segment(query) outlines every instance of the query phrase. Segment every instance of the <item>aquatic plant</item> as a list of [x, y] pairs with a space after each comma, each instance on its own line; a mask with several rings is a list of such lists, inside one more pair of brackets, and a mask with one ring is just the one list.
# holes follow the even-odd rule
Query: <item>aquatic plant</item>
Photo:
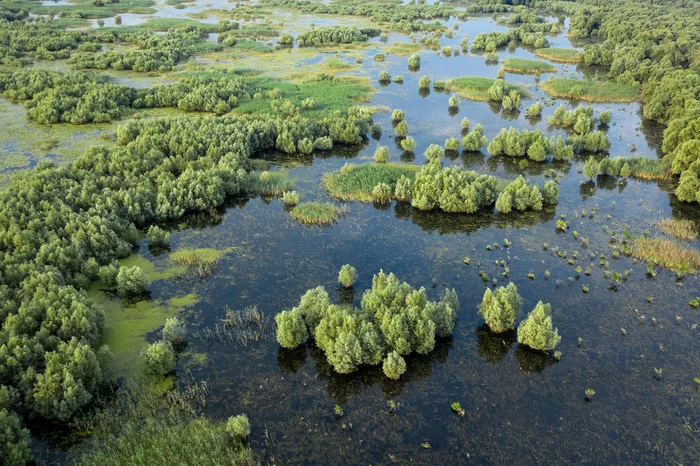
[[543, 109], [543, 104], [538, 101], [536, 102], [526, 109], [526, 116], [530, 118], [533, 118], [540, 117]]
[[394, 109], [391, 114], [391, 117], [392, 121], [400, 121], [404, 120], [406, 116], [404, 111], [400, 109]]
[[[481, 150], [488, 142], [488, 141], [484, 134], [484, 128], [481, 124], [477, 124], [472, 131], [462, 138], [462, 145], [466, 151], [476, 152]], [[469, 128], [469, 123], [467, 119], [467, 125], [465, 130]]]
[[464, 117], [463, 117], [461, 121], [462, 130], [464, 131], [468, 131], [470, 126], [470, 121], [468, 118]]
[[299, 194], [295, 191], [285, 191], [282, 195], [281, 200], [287, 205], [292, 206], [296, 206], [299, 202]]
[[676, 242], [665, 238], [657, 237], [638, 237], [633, 239], [631, 247], [631, 253], [635, 257], [646, 262], [651, 262], [674, 271], [684, 273], [694, 273], [700, 269], [700, 253], [696, 249], [679, 244]]
[[408, 61], [408, 65], [409, 69], [416, 69], [420, 67], [421, 62], [420, 55], [418, 54], [412, 54]]
[[405, 137], [408, 133], [408, 125], [405, 120], [401, 120], [394, 128], [394, 131], [397, 137]]
[[460, 103], [460, 101], [458, 97], [454, 95], [453, 95], [449, 98], [448, 103], [450, 108], [458, 108]]
[[557, 346], [561, 339], [556, 328], [552, 326], [551, 309], [550, 304], [545, 304], [540, 300], [533, 310], [528, 315], [526, 319], [522, 321], [518, 327], [517, 336], [518, 342], [537, 350], [546, 351], [551, 351]]
[[462, 405], [458, 402], [455, 402], [451, 403], [451, 408], [454, 413], [460, 416], [464, 416], [465, 414], [465, 410], [460, 406]]
[[344, 206], [338, 206], [332, 203], [303, 202], [296, 205], [290, 212], [290, 216], [301, 223], [309, 225], [326, 225], [331, 224], [347, 213], [348, 209]]
[[357, 271], [354, 267], [348, 264], [346, 264], [341, 267], [339, 274], [338, 281], [346, 288], [351, 287], [356, 281], [358, 276]]
[[484, 318], [491, 331], [495, 333], [502, 333], [514, 329], [515, 321], [521, 309], [522, 301], [518, 293], [515, 284], [511, 282], [505, 287], [499, 287], [493, 292], [487, 288], [484, 294], [481, 305], [479, 307], [479, 312]]
[[150, 345], [148, 347], [142, 354], [142, 359], [147, 373], [154, 375], [162, 376], [174, 371], [176, 362], [176, 356], [174, 351], [170, 342], [161, 340]]
[[404, 76], [402, 75], [394, 75], [392, 79], [394, 83], [401, 84], [404, 82]]
[[459, 139], [452, 137], [446, 140], [444, 145], [446, 150], [457, 151], [460, 149], [460, 143]]
[[429, 89], [430, 87], [431, 81], [429, 77], [425, 76], [424, 76], [420, 78], [419, 79], [419, 88], [422, 89]]

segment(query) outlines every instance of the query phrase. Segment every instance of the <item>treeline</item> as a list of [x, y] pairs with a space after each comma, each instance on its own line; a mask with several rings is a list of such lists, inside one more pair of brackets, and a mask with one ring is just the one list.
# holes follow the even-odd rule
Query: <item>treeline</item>
[[424, 25], [423, 20], [448, 19], [456, 13], [453, 8], [441, 5], [413, 4], [368, 4], [326, 3], [314, 2], [306, 0], [266, 0], [265, 4], [269, 5], [292, 9], [308, 13], [358, 16], [369, 17], [375, 22], [388, 23], [392, 29], [407, 31], [419, 31], [430, 26]]
[[297, 36], [297, 42], [299, 46], [311, 46], [331, 44], [349, 44], [355, 42], [366, 42], [370, 37], [377, 36], [382, 32], [378, 29], [374, 28], [369, 28], [359, 29], [355, 27], [337, 26], [331, 27], [319, 27], [302, 33]]
[[222, 204], [226, 197], [245, 190], [249, 156], [275, 148], [282, 134], [294, 140], [328, 138], [335, 143], [356, 144], [371, 122], [357, 112], [338, 113], [322, 119], [258, 117], [186, 118], [134, 122], [121, 126], [117, 132], [119, 146], [115, 148], [93, 147], [72, 163], [59, 166], [42, 162], [36, 169], [14, 178], [0, 194], [0, 429], [3, 436], [0, 452], [5, 462], [12, 457], [17, 465], [29, 458], [27, 432], [21, 426], [20, 417], [27, 416], [53, 421], [66, 422], [93, 400], [96, 392], [108, 382], [103, 371], [110, 354], [106, 347], [95, 349], [104, 328], [104, 312], [82, 292], [118, 259], [130, 255], [140, 235], [138, 229], [153, 223], [176, 219], [187, 212], [214, 208]]
[[247, 93], [243, 78], [227, 73], [208, 74], [204, 73], [182, 79], [175, 83], [140, 89], [110, 83], [108, 77], [91, 73], [63, 73], [35, 68], [0, 76], [0, 92], [12, 99], [24, 101], [31, 118], [42, 124], [66, 123], [81, 124], [93, 122], [106, 122], [120, 117], [126, 109], [174, 107], [187, 111], [204, 111], [225, 114], [237, 105], [239, 96]]

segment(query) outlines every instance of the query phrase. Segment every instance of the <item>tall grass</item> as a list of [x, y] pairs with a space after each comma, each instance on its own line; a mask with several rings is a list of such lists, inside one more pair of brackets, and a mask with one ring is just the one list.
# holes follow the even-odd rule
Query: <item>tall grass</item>
[[673, 236], [680, 239], [689, 240], [694, 240], [697, 236], [695, 222], [689, 220], [669, 218], [656, 223], [656, 226], [665, 234]]
[[340, 171], [327, 174], [323, 176], [323, 184], [332, 196], [342, 200], [373, 201], [372, 191], [380, 182], [389, 185], [393, 193], [397, 181], [403, 176], [413, 179], [419, 167], [411, 165], [389, 164], [364, 164], [349, 167]]
[[505, 60], [504, 59], [503, 67], [506, 71], [514, 73], [534, 73], [538, 72], [542, 73], [549, 72], [556, 72], [557, 68], [548, 63], [542, 61], [522, 59], [520, 58], [510, 58]]
[[542, 84], [542, 88], [551, 95], [558, 97], [573, 98], [593, 102], [630, 102], [636, 100], [640, 94], [639, 86], [603, 81], [594, 81], [552, 77]]
[[348, 210], [346, 206], [339, 207], [331, 203], [325, 203], [307, 202], [298, 204], [290, 213], [293, 218], [301, 223], [309, 225], [328, 225], [333, 223], [346, 214]]
[[[448, 82], [450, 88], [461, 96], [470, 99], [484, 101], [491, 100], [488, 91], [496, 80], [496, 79], [472, 76], [456, 78]], [[507, 91], [516, 90], [524, 97], [529, 96], [529, 94], [523, 87], [507, 84]]]
[[557, 62], [570, 63], [582, 63], [581, 53], [575, 49], [557, 48], [542, 48], [534, 50], [534, 55]]
[[269, 172], [265, 171], [260, 173], [252, 172], [248, 174], [245, 188], [249, 193], [265, 195], [266, 196], [279, 196], [294, 187], [294, 183], [288, 178], [288, 174], [285, 172]]
[[644, 237], [634, 239], [632, 246], [632, 254], [637, 258], [646, 262], [652, 262], [660, 266], [677, 272], [690, 273], [696, 273], [700, 266], [700, 252], [693, 248], [684, 246], [674, 241], [664, 238], [656, 237], [652, 238]]

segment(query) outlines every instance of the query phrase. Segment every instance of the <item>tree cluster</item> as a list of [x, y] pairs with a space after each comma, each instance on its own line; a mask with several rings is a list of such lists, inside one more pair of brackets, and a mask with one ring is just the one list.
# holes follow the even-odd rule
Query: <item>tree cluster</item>
[[315, 46], [331, 44], [349, 44], [355, 42], [366, 42], [370, 37], [380, 35], [380, 29], [370, 28], [360, 29], [350, 26], [333, 26], [327, 27], [315, 28], [309, 31], [302, 33], [297, 36], [297, 43], [301, 46]]
[[525, 180], [521, 174], [517, 179], [511, 182], [499, 196], [496, 202], [496, 208], [503, 213], [509, 213], [514, 210], [521, 211], [530, 210], [541, 211], [545, 205], [553, 205], [557, 203], [559, 192], [559, 187], [556, 181], [551, 180], [546, 182], [541, 189], [536, 185], [531, 185], [530, 180]]

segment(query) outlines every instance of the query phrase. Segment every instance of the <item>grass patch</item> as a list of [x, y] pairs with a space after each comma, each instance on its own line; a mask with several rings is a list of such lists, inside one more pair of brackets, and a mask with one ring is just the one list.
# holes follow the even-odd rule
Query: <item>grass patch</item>
[[0, 155], [0, 171], [9, 170], [13, 170], [26, 167], [30, 165], [30, 158], [22, 154], [16, 153], [5, 153]]
[[184, 18], [153, 18], [138, 26], [141, 28], [157, 31], [167, 31], [172, 28], [182, 28], [191, 26], [199, 28], [203, 32], [208, 33], [219, 32], [219, 24], [204, 23], [196, 20]]
[[344, 200], [372, 201], [372, 190], [378, 183], [384, 183], [390, 186], [393, 191], [399, 178], [404, 175], [413, 180], [419, 167], [411, 165], [387, 164], [363, 164], [348, 169], [327, 174], [323, 178], [323, 183], [325, 187], [333, 197]]
[[193, 249], [186, 248], [170, 254], [171, 261], [186, 268], [188, 272], [199, 278], [203, 278], [209, 276], [217, 266], [219, 261], [225, 254], [229, 250], [219, 250], [211, 248]]
[[[449, 83], [450, 88], [461, 96], [473, 100], [486, 101], [490, 100], [488, 92], [489, 89], [497, 79], [470, 76], [452, 79]], [[530, 95], [523, 87], [507, 84], [507, 90], [517, 90], [524, 98]]]
[[669, 218], [656, 223], [655, 226], [665, 234], [670, 235], [683, 240], [695, 240], [697, 236], [695, 229], [695, 223], [689, 220]]
[[632, 246], [632, 254], [637, 258], [646, 262], [652, 262], [662, 267], [681, 273], [696, 273], [700, 266], [700, 252], [693, 248], [684, 246], [674, 241], [668, 239], [657, 237], [653, 238], [641, 237], [634, 240]]
[[556, 62], [569, 63], [579, 63], [583, 62], [580, 52], [574, 49], [558, 48], [541, 48], [535, 50], [534, 54], [539, 57], [545, 58]]
[[582, 80], [566, 78], [556, 78], [552, 77], [542, 84], [542, 88], [548, 93], [556, 97], [561, 97], [577, 99], [593, 102], [630, 102], [636, 100], [639, 96], [639, 86], [630, 85], [611, 82]]
[[272, 48], [262, 43], [258, 42], [254, 40], [241, 40], [234, 46], [234, 50], [239, 51], [243, 51], [261, 53], [269, 53], [273, 51]]
[[346, 206], [338, 206], [332, 203], [325, 203], [308, 202], [299, 204], [289, 212], [293, 218], [301, 223], [308, 225], [330, 225], [346, 214], [348, 210]]
[[82, 18], [106, 18], [122, 13], [145, 14], [153, 14], [157, 12], [152, 8], [153, 0], [122, 0], [118, 3], [110, 3], [104, 2], [104, 5], [100, 7], [94, 5], [93, 0], [73, 0], [68, 4], [57, 4], [41, 5], [40, 2], [29, 0], [22, 0], [11, 3], [13, 8], [24, 9], [38, 15], [56, 15], [64, 17], [78, 16]]
[[510, 58], [503, 61], [503, 69], [508, 72], [515, 73], [521, 73], [523, 74], [541, 72], [539, 73], [556, 72], [557, 68], [548, 63], [541, 61], [516, 58]]
[[399, 55], [410, 55], [417, 52], [420, 52], [422, 48], [419, 44], [411, 42], [400, 42], [402, 43], [397, 43], [383, 47], [383, 50], [385, 53]]
[[277, 196], [281, 195], [286, 191], [293, 189], [294, 185], [293, 181], [289, 180], [287, 172], [272, 172], [264, 171], [260, 173], [250, 172], [246, 184], [247, 192], [255, 194], [260, 194], [266, 196]]
[[631, 158], [625, 158], [621, 160], [629, 164], [631, 171], [631, 176], [634, 178], [646, 180], [653, 180], [655, 181], [669, 179], [671, 176], [668, 160], [664, 159], [656, 159], [645, 157], [635, 157]]

